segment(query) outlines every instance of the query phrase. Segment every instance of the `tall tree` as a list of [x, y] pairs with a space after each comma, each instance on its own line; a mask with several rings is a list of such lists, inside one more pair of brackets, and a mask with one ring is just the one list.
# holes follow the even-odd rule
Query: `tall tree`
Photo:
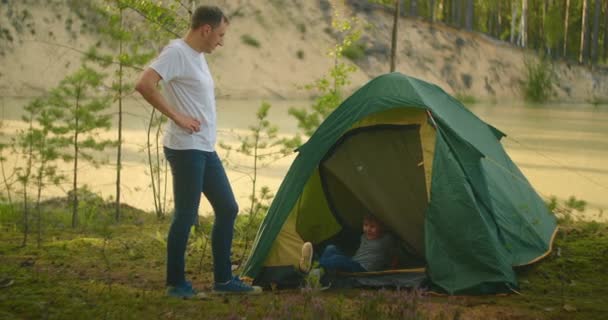
[[[605, 1], [604, 11], [605, 13], [605, 17], [604, 21], [605, 25], [604, 36], [603, 56], [604, 60], [608, 60], [608, 1]], [[605, 63], [608, 62], [608, 61], [604, 61]]]
[[511, 3], [511, 12], [512, 10], [511, 18], [510, 43], [515, 44], [516, 36], [517, 32], [516, 31], [517, 22], [518, 10], [516, 3], [516, 0], [512, 0]]
[[429, 16], [432, 24], [433, 23], [434, 23], [436, 19], [435, 15], [435, 0], [429, 0], [429, 9], [430, 11]]
[[416, 17], [417, 15], [418, 17], [418, 1], [416, 0], [410, 0], [410, 16]]
[[502, 17], [503, 2], [499, 0], [498, 2], [497, 0], [496, 15], [496, 22], [495, 31], [494, 35], [497, 37], [500, 37], [502, 33], [503, 24]]
[[569, 29], [569, 18], [570, 4], [570, 0], [565, 0], [564, 16], [564, 33], [563, 52], [563, 56], [566, 57], [567, 55], [568, 33]]
[[450, 17], [450, 21], [451, 25], [456, 26], [457, 26], [457, 5], [459, 0], [450, 0], [450, 7], [449, 5], [450, 12], [449, 10]]
[[474, 1], [472, 0], [467, 0], [466, 12], [465, 25], [467, 31], [472, 31], [473, 29], [474, 9]]
[[521, 18], [520, 23], [521, 21], [520, 30], [519, 43], [522, 48], [524, 48], [527, 46], [528, 36], [527, 28], [528, 20], [528, 0], [522, 0], [521, 3], [522, 3]]
[[580, 45], [579, 52], [579, 57], [578, 59], [579, 63], [586, 63], [588, 56], [588, 41], [587, 43], [588, 37], [587, 38], [588, 31], [588, 27], [589, 23], [588, 18], [588, 11], [589, 5], [588, 0], [583, 0], [582, 12], [581, 35]]
[[544, 23], [544, 27], [545, 33], [544, 35], [546, 48], [550, 55], [561, 54], [561, 41], [563, 41], [563, 35], [564, 31], [562, 7], [558, 4], [553, 1], [549, 1], [546, 16]]
[[396, 67], [396, 62], [397, 40], [398, 22], [399, 20], [400, 2], [399, 0], [395, 0], [395, 8], [393, 26], [392, 32], [391, 49], [391, 51], [390, 72], [394, 72]]
[[598, 51], [599, 47], [599, 32], [600, 26], [601, 4], [601, 0], [594, 0], [594, 4], [595, 4], [594, 8], [593, 27], [591, 41], [591, 63], [593, 64], [597, 63], [599, 55]]
[[463, 26], [463, 16], [462, 11], [463, 13], [463, 1], [465, 0], [454, 0], [454, 1], [456, 4], [456, 26], [459, 28]]
[[540, 25], [541, 29], [540, 33], [542, 37], [543, 45], [545, 49], [549, 46], [547, 46], [546, 35], [546, 24], [548, 20], [548, 12], [549, 0], [543, 0], [542, 6], [541, 9], [541, 16]]

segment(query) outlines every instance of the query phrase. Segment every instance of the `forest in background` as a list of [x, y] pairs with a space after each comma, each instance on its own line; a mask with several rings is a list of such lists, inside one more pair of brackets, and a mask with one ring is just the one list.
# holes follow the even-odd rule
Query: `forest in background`
[[[562, 58], [592, 65], [605, 64], [608, 57], [608, 1], [604, 0], [477, 0], [429, 0], [425, 1], [415, 0], [385, 1], [379, 0], [386, 6], [392, 5], [400, 7], [401, 16], [417, 17], [432, 22], [441, 22], [453, 27], [483, 33], [493, 38], [503, 40], [523, 48], [530, 48], [551, 58]], [[364, 9], [368, 5], [365, 1], [349, 0], [350, 5]]]
[[[454, 27], [483, 33], [494, 38], [509, 42], [521, 47], [530, 48], [554, 58], [565, 58], [587, 64], [605, 64], [608, 57], [608, 1], [604, 0], [441, 0], [370, 0], [347, 0], [349, 5], [358, 10], [369, 10], [376, 2], [392, 9], [399, 6], [401, 16], [421, 18], [433, 22], [441, 22]], [[40, 32], [27, 7], [38, 0], [6, 0], [2, 2], [5, 19], [0, 20], [0, 54], [4, 53], [15, 41], [19, 41], [20, 34]], [[189, 10], [193, 3], [205, 3], [214, 1], [177, 1], [178, 5], [169, 1], [164, 1], [165, 5], [158, 6], [155, 12], [146, 12], [151, 6], [145, 2], [122, 0], [121, 5], [134, 8], [146, 19], [151, 15], [161, 15], [167, 24], [165, 30], [180, 35], [180, 11]], [[93, 32], [98, 23], [102, 23], [103, 17], [94, 18], [95, 12], [90, 10], [103, 1], [53, 0], [48, 2], [50, 7], [54, 4], [66, 4], [75, 10], [80, 18], [87, 18], [79, 23], [88, 24]], [[278, 7], [291, 1], [283, 0], [272, 0]], [[78, 22], [66, 20], [66, 27]], [[321, 6], [328, 6], [327, 1], [320, 0]], [[231, 14], [239, 14], [237, 9]]]

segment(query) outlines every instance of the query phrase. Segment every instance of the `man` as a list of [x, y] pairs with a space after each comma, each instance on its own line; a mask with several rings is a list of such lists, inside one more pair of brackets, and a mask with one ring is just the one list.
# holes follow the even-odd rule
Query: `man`
[[[200, 6], [193, 14], [190, 30], [184, 38], [172, 40], [142, 74], [136, 85], [136, 90], [153, 106], [169, 118], [163, 141], [165, 156], [170, 165], [173, 178], [173, 186], [175, 210], [167, 241], [167, 268], [166, 273], [167, 295], [175, 297], [191, 298], [198, 296], [190, 283], [185, 278], [185, 252], [191, 227], [197, 220], [201, 194], [205, 195], [213, 207], [215, 218], [212, 234], [212, 249], [214, 264], [214, 291], [225, 293], [261, 293], [261, 288], [248, 285], [232, 275], [230, 258], [235, 218], [238, 212], [238, 206], [221, 161], [215, 151], [216, 133], [216, 105], [214, 91], [214, 83], [204, 55], [209, 54], [217, 47], [222, 45], [229, 21], [218, 7]], [[163, 95], [157, 88], [158, 81], [162, 81]]]

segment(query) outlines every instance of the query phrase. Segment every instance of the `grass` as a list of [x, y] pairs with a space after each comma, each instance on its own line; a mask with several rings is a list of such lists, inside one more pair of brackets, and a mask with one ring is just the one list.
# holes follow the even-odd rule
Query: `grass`
[[[168, 319], [288, 319], [540, 319], [602, 319], [608, 312], [608, 306], [605, 302], [608, 297], [608, 224], [592, 222], [569, 222], [561, 227], [556, 237], [553, 253], [539, 263], [518, 270], [521, 295], [465, 297], [433, 296], [420, 291], [374, 290], [333, 290], [319, 291], [311, 287], [291, 290], [269, 291], [259, 296], [213, 297], [209, 300], [197, 301], [167, 299], [164, 295], [165, 239], [169, 221], [158, 221], [153, 215], [130, 209], [121, 223], [100, 227], [91, 222], [76, 230], [61, 225], [45, 228], [42, 246], [38, 249], [33, 240], [25, 247], [20, 247], [22, 236], [16, 224], [4, 218], [0, 227], [0, 319], [138, 319], [150, 317]], [[187, 275], [198, 289], [209, 290], [212, 279], [210, 248], [203, 245], [204, 231], [192, 236], [187, 255]], [[239, 256], [243, 246], [241, 239], [236, 239], [234, 252]], [[53, 210], [60, 210], [57, 201]], [[204, 218], [202, 225], [211, 223]], [[112, 211], [110, 206], [106, 214], [111, 215]], [[102, 206], [98, 214], [105, 214]]]
[[608, 262], [606, 258], [608, 254], [608, 225], [595, 222], [576, 222], [562, 227], [557, 236], [552, 254], [542, 262], [521, 270], [520, 275], [521, 290], [523, 294], [512, 299], [513, 303], [528, 305], [533, 308], [545, 311], [550, 314], [550, 319], [595, 319], [608, 312], [608, 306], [604, 303], [608, 297]]

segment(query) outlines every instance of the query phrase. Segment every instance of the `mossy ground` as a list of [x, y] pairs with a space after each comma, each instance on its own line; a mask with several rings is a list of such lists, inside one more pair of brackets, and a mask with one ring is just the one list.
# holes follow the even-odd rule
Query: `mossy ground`
[[[519, 270], [520, 293], [505, 296], [439, 297], [419, 292], [384, 290], [336, 290], [318, 291], [311, 289], [270, 291], [258, 296], [212, 297], [208, 300], [196, 301], [169, 299], [164, 296], [165, 237], [169, 221], [159, 221], [154, 216], [127, 208], [121, 224], [110, 223], [96, 215], [85, 217], [81, 228], [71, 229], [62, 223], [60, 217], [68, 216], [67, 209], [46, 207], [41, 247], [37, 247], [35, 231], [28, 239], [28, 245], [21, 247], [23, 236], [20, 229], [3, 206], [0, 215], [0, 319], [135, 319], [150, 318], [173, 319], [459, 319], [605, 319], [608, 309], [608, 225], [592, 222], [569, 223], [560, 227], [552, 253], [540, 262]], [[187, 260], [188, 276], [197, 288], [208, 291], [212, 279], [210, 251], [204, 229], [191, 237]], [[237, 237], [234, 254], [238, 258], [242, 253], [243, 243]]]

